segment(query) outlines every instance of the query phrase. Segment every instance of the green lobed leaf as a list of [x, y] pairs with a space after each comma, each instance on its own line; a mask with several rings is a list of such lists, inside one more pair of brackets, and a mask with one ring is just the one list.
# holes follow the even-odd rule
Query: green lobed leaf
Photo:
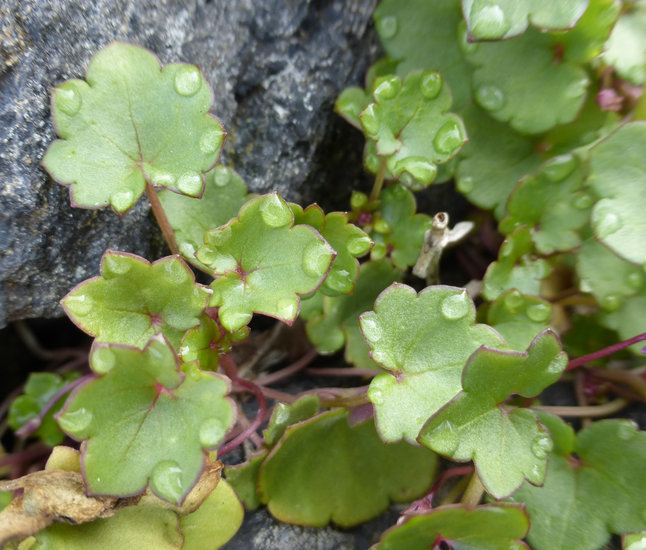
[[529, 228], [523, 226], [512, 232], [505, 240], [499, 251], [499, 259], [488, 266], [483, 282], [483, 296], [488, 300], [494, 300], [504, 292], [509, 289], [515, 288], [524, 294], [535, 295], [540, 294], [540, 281], [550, 275], [551, 269], [548, 263], [542, 258], [537, 259], [532, 255], [533, 245]]
[[131, 254], [107, 250], [103, 257], [100, 268], [101, 276], [90, 279], [78, 285], [60, 301], [69, 318], [80, 328], [102, 342], [110, 342], [143, 347], [154, 334], [163, 333], [177, 349], [185, 331], [197, 325], [211, 293], [210, 289], [196, 283], [193, 273], [180, 257], [165, 257], [151, 264], [142, 258]]
[[644, 285], [645, 275], [643, 267], [634, 265], [620, 258], [607, 248], [591, 237], [583, 242], [576, 255], [576, 269], [580, 280], [579, 285], [582, 291], [592, 293], [602, 308], [607, 311], [614, 311], [621, 307], [625, 299], [638, 293]]
[[403, 78], [411, 71], [420, 69], [438, 70], [449, 85], [454, 95], [454, 105], [458, 108], [469, 102], [471, 98], [471, 85], [470, 81], [471, 69], [464, 59], [459, 44], [466, 41], [466, 32], [458, 33], [458, 26], [462, 18], [459, 0], [409, 0], [405, 2], [398, 0], [382, 0], [375, 10], [374, 17], [375, 25], [384, 49], [391, 60], [398, 62], [396, 74]]
[[159, 193], [159, 197], [170, 224], [173, 229], [180, 252], [185, 259], [201, 268], [206, 267], [195, 259], [195, 252], [204, 242], [204, 233], [209, 230], [225, 224], [232, 218], [237, 216], [239, 210], [248, 199], [246, 184], [233, 170], [222, 165], [218, 165], [206, 174], [204, 192], [201, 198], [196, 198], [164, 190]]
[[437, 466], [436, 456], [427, 450], [404, 443], [386, 445], [379, 439], [372, 420], [349, 427], [347, 420], [348, 411], [337, 410], [324, 413], [287, 429], [279, 445], [274, 448], [261, 467], [259, 479], [259, 491], [262, 501], [267, 504], [269, 511], [279, 520], [303, 525], [324, 526], [331, 521], [341, 526], [348, 527], [361, 523], [383, 512], [391, 502], [406, 502], [424, 494], [431, 485]]
[[530, 23], [535, 27], [544, 31], [567, 29], [573, 27], [585, 11], [588, 5], [588, 0], [576, 0], [564, 2], [560, 0], [462, 0], [462, 8], [470, 37], [479, 40], [497, 40], [509, 38], [523, 33]]
[[[643, 315], [646, 307], [646, 288], [642, 287], [636, 295], [627, 297], [620, 301], [619, 307], [614, 311], [607, 312], [601, 315], [600, 320], [601, 324], [608, 328], [617, 331], [621, 340], [625, 340], [633, 337], [639, 334], [646, 332], [646, 317]], [[632, 352], [638, 355], [642, 355], [642, 350], [644, 347], [643, 341], [633, 345], [629, 348]]]
[[257, 483], [259, 471], [261, 465], [268, 454], [268, 450], [263, 450], [258, 454], [250, 457], [246, 462], [232, 466], [225, 466], [225, 473], [227, 480], [233, 488], [247, 510], [256, 510], [261, 504], [257, 489]]
[[646, 250], [643, 245], [646, 240], [646, 221], [642, 213], [646, 210], [646, 197], [643, 192], [646, 181], [646, 167], [643, 161], [643, 152], [646, 147], [646, 122], [633, 122], [625, 125], [592, 149], [590, 153], [590, 173], [587, 182], [600, 199], [595, 204], [592, 211], [592, 226], [596, 237], [618, 255], [628, 261], [637, 264], [646, 264]]
[[474, 64], [473, 83], [475, 101], [495, 118], [502, 121], [508, 121], [512, 128], [522, 133], [535, 134], [546, 131], [558, 124], [568, 123], [575, 119], [584, 102], [589, 81], [586, 72], [576, 64], [554, 58], [553, 37], [530, 28], [522, 35], [507, 41], [472, 44], [465, 53], [469, 61]]
[[[15, 431], [39, 416], [42, 411], [60, 390], [80, 375], [74, 372], [62, 376], [53, 373], [44, 372], [40, 373], [31, 373], [25, 385], [24, 392], [13, 400], [8, 412], [7, 422], [9, 427]], [[43, 417], [38, 428], [33, 434], [44, 442], [47, 446], [54, 447], [63, 441], [64, 436], [53, 417], [59, 411], [65, 402], [66, 396], [61, 396]]]
[[365, 135], [376, 142], [376, 154], [386, 159], [388, 169], [393, 176], [409, 186], [420, 188], [432, 183], [437, 173], [437, 165], [451, 160], [466, 141], [466, 132], [460, 118], [456, 115], [448, 112], [452, 103], [451, 95], [439, 71], [416, 71], [408, 74], [403, 81], [399, 76], [391, 75], [377, 78], [373, 84], [372, 93], [375, 102], [368, 105], [358, 116]]
[[348, 222], [348, 213], [334, 212], [325, 215], [318, 205], [312, 205], [303, 210], [298, 204], [288, 203], [294, 214], [294, 225], [309, 225], [318, 231], [336, 252], [336, 256], [321, 289], [324, 294], [333, 296], [341, 294], [350, 294], [354, 289], [359, 271], [359, 263], [356, 258], [365, 254], [370, 250], [372, 243], [369, 236], [354, 224]]
[[507, 235], [522, 224], [531, 228], [531, 235], [537, 251], [544, 255], [548, 255], [558, 251], [566, 251], [577, 247], [581, 242], [578, 231], [588, 220], [594, 197], [583, 189], [584, 174], [580, 161], [576, 156], [570, 154], [554, 157], [543, 164], [536, 175], [524, 177], [516, 186], [509, 198], [507, 205], [508, 216], [501, 221], [500, 230]]
[[448, 543], [453, 550], [519, 550], [526, 547], [520, 540], [526, 535], [529, 525], [528, 517], [521, 508], [507, 505], [493, 505], [479, 506], [471, 509], [458, 505], [450, 505], [437, 508], [426, 514], [409, 516], [402, 523], [388, 529], [381, 537], [379, 543], [370, 548], [374, 550], [424, 550], [435, 548], [438, 540]]
[[268, 426], [263, 433], [265, 444], [268, 448], [272, 448], [283, 435], [288, 426], [308, 419], [314, 416], [318, 411], [320, 407], [320, 398], [316, 395], [305, 395], [291, 404], [278, 403], [274, 409], [270, 419]]
[[416, 213], [416, 205], [413, 193], [402, 185], [396, 183], [382, 191], [379, 197], [380, 202], [377, 213], [388, 225], [388, 233], [379, 233], [374, 230], [371, 235], [375, 243], [386, 247], [389, 256], [396, 267], [403, 270], [415, 265], [419, 257], [422, 247], [426, 230], [430, 229], [432, 220], [428, 215]]
[[404, 438], [415, 442], [421, 428], [429, 417], [454, 397], [461, 389], [460, 376], [469, 356], [481, 345], [506, 349], [504, 341], [494, 330], [485, 325], [474, 325], [475, 315], [473, 303], [464, 290], [446, 286], [430, 286], [418, 294], [410, 287], [395, 283], [379, 295], [373, 310], [360, 316], [361, 331], [371, 350], [371, 357], [385, 368], [393, 372], [378, 375], [371, 381], [368, 396], [375, 408], [375, 417], [378, 430], [384, 441], [391, 442]]
[[611, 533], [618, 534], [629, 533], [646, 529], [646, 478], [643, 474], [646, 457], [646, 434], [637, 430], [633, 424], [624, 420], [605, 420], [594, 423], [577, 434], [575, 451], [581, 461], [552, 453], [549, 461], [545, 484], [541, 487], [533, 487], [526, 484], [515, 494], [512, 500], [525, 503], [531, 522], [528, 540], [535, 550], [595, 550], [604, 546]]
[[566, 456], [574, 452], [576, 437], [574, 429], [561, 418], [543, 411], [537, 411], [536, 413], [540, 423], [546, 427], [550, 433], [554, 445], [552, 453], [563, 456]]
[[505, 292], [493, 301], [487, 311], [487, 323], [502, 335], [511, 348], [515, 350], [524, 351], [541, 331], [547, 328], [552, 315], [552, 308], [549, 302], [535, 296], [525, 296], [517, 290], [513, 289]]
[[295, 225], [292, 210], [276, 192], [249, 200], [241, 209], [238, 217], [222, 227], [208, 231], [205, 235], [205, 244], [197, 251], [197, 259], [212, 269], [217, 279], [210, 285], [214, 292], [209, 305], [219, 308], [220, 322], [226, 330], [233, 332], [245, 326], [250, 320], [253, 313], [262, 313], [291, 324], [298, 315], [300, 304], [299, 296], [313, 292], [322, 284], [329, 271], [336, 254], [329, 244], [311, 226]]
[[505, 498], [521, 486], [525, 478], [535, 485], [543, 483], [548, 454], [553, 445], [549, 432], [538, 421], [534, 412], [524, 408], [504, 409], [502, 404], [512, 393], [526, 397], [535, 397], [545, 388], [558, 380], [568, 361], [554, 332], [547, 330], [538, 335], [525, 353], [511, 352], [480, 348], [471, 357], [464, 370], [462, 381], [463, 391], [429, 420], [419, 435], [418, 441], [436, 452], [459, 461], [473, 460], [480, 478], [487, 491], [497, 499]]
[[[341, 116], [356, 128], [362, 131], [362, 127], [359, 118], [360, 113], [372, 102], [372, 96], [362, 88], [358, 87], [350, 87], [343, 90], [337, 99], [334, 106], [335, 112]], [[388, 74], [392, 71], [388, 71], [384, 74]], [[369, 79], [369, 84], [373, 81]]]
[[87, 81], [71, 80], [53, 89], [52, 110], [58, 135], [62, 138], [51, 144], [42, 163], [53, 178], [62, 184], [71, 186], [71, 199], [74, 206], [97, 208], [110, 204], [116, 212], [123, 213], [132, 207], [144, 191], [146, 182], [193, 196], [200, 196], [204, 187], [203, 173], [210, 169], [218, 159], [226, 133], [217, 119], [208, 113], [213, 101], [212, 91], [197, 66], [182, 64], [171, 64], [162, 69], [156, 57], [146, 49], [123, 43], [115, 42], [103, 49], [92, 59], [87, 72]]
[[204, 464], [204, 449], [215, 449], [234, 420], [233, 405], [225, 396], [229, 389], [228, 378], [200, 371], [193, 362], [179, 366], [173, 350], [161, 335], [151, 339], [143, 350], [117, 345], [95, 344], [90, 355], [90, 366], [99, 377], [79, 387], [74, 393], [57, 419], [62, 429], [75, 440], [84, 440], [81, 447], [84, 477], [90, 494], [127, 496], [142, 492], [148, 484], [156, 495], [171, 502], [180, 503], [198, 479]]
[[306, 327], [308, 337], [321, 354], [332, 354], [345, 346], [345, 359], [359, 368], [373, 368], [377, 365], [369, 358], [369, 350], [359, 330], [359, 315], [372, 307], [380, 291], [393, 282], [401, 280], [402, 275], [387, 258], [362, 264], [353, 295], [323, 298], [324, 310], [323, 314], [308, 321]]
[[530, 138], [520, 135], [507, 124], [493, 119], [482, 109], [473, 104], [465, 107], [460, 113], [469, 132], [469, 141], [459, 153], [456, 180], [458, 190], [467, 196], [470, 201], [483, 208], [492, 209], [499, 220], [504, 216], [506, 201], [519, 180], [528, 174], [534, 173], [541, 162], [541, 156]]
[[646, 5], [642, 2], [626, 3], [627, 10], [618, 20], [611, 33], [602, 56], [603, 61], [608, 65], [613, 67], [619, 76], [627, 80], [634, 85], [643, 85], [646, 81]]

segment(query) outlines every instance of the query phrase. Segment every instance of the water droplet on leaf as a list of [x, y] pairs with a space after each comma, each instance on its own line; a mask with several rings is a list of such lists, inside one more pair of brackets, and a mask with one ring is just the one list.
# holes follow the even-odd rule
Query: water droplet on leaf
[[550, 437], [544, 435], [536, 438], [532, 443], [531, 449], [533, 454], [536, 458], [541, 459], [545, 458], [550, 451], [551, 451], [553, 447], [553, 443]]
[[298, 300], [295, 298], [284, 298], [279, 300], [276, 304], [276, 308], [277, 314], [280, 319], [287, 320], [293, 320], [297, 316], [298, 312]]
[[189, 65], [185, 65], [177, 69], [174, 81], [174, 86], [177, 93], [183, 96], [189, 97], [195, 95], [202, 85], [202, 78], [199, 70], [197, 67]]
[[600, 300], [600, 304], [604, 310], [610, 312], [615, 311], [620, 308], [622, 304], [622, 299], [617, 295], [612, 294], [604, 296]]
[[636, 271], [627, 275], [626, 282], [628, 286], [635, 290], [639, 290], [643, 286], [644, 280], [644, 275], [640, 272]]
[[160, 171], [158, 172], [154, 172], [150, 175], [150, 179], [151, 183], [155, 186], [163, 187], [174, 186], [176, 179], [174, 175], [170, 173]]
[[183, 496], [185, 491], [182, 482], [182, 470], [179, 464], [173, 460], [166, 460], [156, 464], [151, 474], [150, 484], [153, 491], [160, 497], [177, 504]]
[[475, 91], [475, 98], [480, 105], [487, 110], [494, 112], [499, 110], [505, 105], [505, 97], [502, 91], [498, 87], [491, 85], [480, 85]]
[[436, 98], [439, 94], [443, 85], [443, 79], [441, 75], [438, 71], [424, 71], [420, 83], [420, 91], [425, 98], [430, 100]]
[[182, 242], [179, 246], [179, 250], [182, 256], [186, 258], [193, 259], [194, 257], [195, 252], [195, 248], [191, 243], [187, 242]]
[[302, 267], [304, 272], [309, 276], [319, 278], [326, 274], [330, 266], [333, 256], [331, 250], [322, 242], [317, 240], [309, 244], [304, 250], [302, 260]]
[[117, 212], [122, 213], [129, 209], [133, 205], [134, 199], [134, 193], [128, 190], [126, 191], [121, 191], [114, 193], [110, 196], [110, 202], [113, 207]]
[[402, 83], [400, 78], [396, 76], [386, 76], [388, 77], [383, 77], [377, 80], [373, 93], [375, 100], [380, 102], [384, 100], [392, 99], [397, 96], [401, 88]]
[[186, 172], [179, 177], [177, 184], [177, 188], [183, 193], [190, 196], [198, 196], [202, 192], [203, 186], [203, 181], [201, 175], [196, 172]]
[[223, 227], [208, 231], [205, 235], [205, 244], [212, 248], [216, 248], [224, 246], [228, 243], [231, 238], [233, 233], [230, 225], [225, 225]]
[[620, 229], [622, 225], [621, 220], [617, 213], [613, 211], [609, 205], [603, 201], [599, 201], [596, 206], [593, 212], [593, 225], [597, 236], [601, 239], [605, 239]]
[[131, 268], [131, 258], [118, 254], [106, 254], [103, 259], [101, 270], [101, 274], [105, 279], [109, 279], [123, 275], [129, 272]]
[[225, 310], [221, 309], [219, 313], [221, 322], [225, 329], [230, 332], [236, 331], [248, 323], [251, 320], [252, 314], [242, 311], [230, 309]]
[[461, 146], [464, 140], [463, 132], [459, 124], [453, 120], [447, 120], [437, 132], [433, 140], [434, 148], [440, 153], [448, 155], [454, 154]]
[[76, 410], [68, 410], [58, 417], [58, 423], [64, 431], [65, 431], [76, 437], [83, 437], [84, 433], [93, 421], [93, 414], [83, 407]]
[[593, 198], [589, 194], [585, 193], [581, 193], [576, 195], [573, 201], [573, 206], [579, 210], [583, 210], [587, 209], [591, 207], [593, 203]]
[[99, 347], [94, 350], [91, 356], [91, 365], [93, 370], [98, 374], [103, 375], [110, 371], [114, 366], [116, 362], [116, 357], [113, 351], [105, 347]]
[[92, 309], [94, 304], [93, 300], [89, 296], [82, 294], [78, 294], [69, 296], [65, 300], [65, 306], [73, 315], [78, 316], [84, 316], [90, 313]]
[[163, 276], [170, 282], [176, 284], [180, 284], [190, 279], [190, 276], [187, 270], [179, 260], [174, 259], [163, 262]]
[[360, 236], [349, 239], [346, 244], [346, 248], [351, 255], [356, 256], [361, 256], [369, 251], [372, 244], [370, 238], [366, 235]]
[[632, 422], [618, 421], [616, 429], [617, 437], [623, 441], [628, 441], [632, 439], [637, 435], [634, 424]]
[[225, 428], [220, 420], [216, 418], [211, 418], [202, 423], [199, 430], [199, 438], [201, 446], [205, 448], [212, 448], [218, 445], [223, 438], [226, 432]]
[[371, 344], [378, 342], [382, 337], [383, 333], [381, 327], [374, 319], [374, 315], [370, 315], [361, 318], [360, 323], [361, 330], [364, 336], [369, 342]]
[[535, 322], [546, 322], [550, 318], [551, 314], [551, 308], [548, 304], [542, 303], [537, 303], [527, 307], [526, 314], [528, 318]]
[[513, 290], [505, 296], [504, 301], [506, 307], [509, 311], [514, 312], [520, 307], [524, 304], [524, 299], [521, 293], [517, 290]]
[[511, 24], [501, 7], [495, 4], [491, 4], [486, 0], [475, 0], [470, 13], [471, 27], [473, 33], [479, 37], [487, 39], [493, 39], [501, 37], [510, 29]]
[[348, 271], [343, 269], [337, 269], [333, 268], [328, 275], [325, 281], [326, 286], [332, 290], [344, 294], [351, 292], [354, 285], [354, 282]]
[[239, 265], [237, 259], [232, 255], [228, 253], [224, 252], [215, 252], [212, 257], [211, 261], [208, 265], [213, 269], [215, 273], [219, 274], [223, 274], [229, 272], [237, 272]]
[[385, 402], [385, 398], [383, 392], [379, 389], [374, 389], [370, 388], [368, 391], [368, 397], [371, 402], [376, 406], [382, 406]]
[[224, 187], [230, 183], [231, 179], [231, 175], [228, 169], [220, 165], [215, 167], [214, 180], [216, 186], [220, 187]]
[[218, 151], [223, 140], [223, 132], [221, 128], [217, 128], [208, 131], [203, 134], [200, 140], [200, 149], [203, 153], [208, 154], [212, 154]]
[[381, 38], [387, 40], [393, 38], [397, 34], [398, 28], [398, 22], [396, 16], [384, 16], [386, 17], [379, 18], [376, 22], [376, 27], [379, 34]]
[[[437, 173], [437, 167], [422, 157], [410, 157], [398, 162], [395, 168], [395, 172], [406, 171], [416, 180], [425, 184], [429, 184], [434, 180]], [[410, 187], [412, 185], [406, 184]]]
[[475, 187], [475, 181], [473, 177], [469, 176], [464, 176], [466, 177], [459, 178], [457, 186], [459, 191], [464, 194], [470, 193]]
[[372, 103], [365, 108], [362, 112], [359, 117], [366, 134], [373, 136], [379, 131], [380, 125], [379, 119], [375, 111], [376, 109], [376, 104]]
[[562, 181], [570, 175], [574, 171], [578, 164], [578, 161], [574, 155], [561, 155], [556, 157], [555, 157], [546, 162], [541, 171], [544, 176], [549, 180], [553, 182], [557, 182]]
[[458, 294], [455, 294], [444, 299], [441, 304], [441, 311], [443, 316], [448, 320], [458, 320], [464, 317], [470, 311], [471, 302], [465, 291]]
[[271, 227], [276, 228], [286, 226], [291, 224], [293, 219], [291, 209], [287, 206], [279, 199], [278, 195], [274, 193], [265, 197], [260, 207], [261, 216], [265, 224]]
[[54, 97], [56, 107], [69, 116], [73, 116], [79, 112], [82, 102], [82, 98], [76, 86], [73, 82], [67, 82], [56, 88]]

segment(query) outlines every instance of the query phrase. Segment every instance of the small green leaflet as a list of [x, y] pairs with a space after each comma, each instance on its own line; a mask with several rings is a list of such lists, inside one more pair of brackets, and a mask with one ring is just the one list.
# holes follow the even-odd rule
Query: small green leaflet
[[588, 184], [600, 199], [593, 207], [591, 223], [596, 237], [619, 256], [630, 262], [643, 265], [646, 261], [646, 249], [643, 245], [646, 240], [646, 220], [643, 214], [646, 209], [646, 198], [643, 192], [646, 181], [646, 167], [643, 161], [643, 153], [646, 148], [646, 122], [635, 122], [624, 125], [590, 151], [590, 173], [588, 179]]
[[206, 231], [226, 224], [229, 220], [237, 215], [239, 210], [248, 199], [246, 184], [232, 169], [219, 165], [205, 175], [205, 183], [204, 192], [201, 199], [179, 194], [166, 190], [159, 191], [159, 198], [168, 219], [174, 231], [180, 252], [186, 260], [197, 265], [201, 268], [205, 267], [195, 259], [195, 252], [204, 243], [203, 238]]
[[548, 453], [553, 445], [548, 431], [539, 423], [535, 414], [528, 409], [520, 408], [505, 410], [502, 403], [514, 393], [526, 397], [533, 397], [558, 380], [568, 361], [554, 332], [545, 330], [533, 341], [526, 353], [510, 352], [481, 348], [472, 355], [465, 368], [462, 379], [463, 391], [429, 420], [419, 435], [419, 442], [441, 454], [459, 461], [473, 460], [482, 483], [489, 493], [498, 499], [507, 497], [519, 487], [525, 479], [536, 485], [543, 483]]
[[425, 449], [402, 442], [394, 445], [386, 445], [380, 439], [371, 420], [350, 427], [347, 421], [348, 411], [334, 410], [287, 428], [279, 445], [274, 448], [260, 468], [258, 484], [261, 501], [266, 503], [271, 514], [279, 520], [302, 525], [323, 526], [331, 522], [346, 527], [354, 526], [382, 513], [391, 502], [407, 502], [427, 492], [434, 477], [437, 465], [437, 457]]
[[408, 74], [404, 80], [395, 75], [380, 77], [373, 82], [372, 92], [375, 102], [370, 104], [360, 113], [359, 118], [365, 135], [376, 142], [376, 155], [386, 158], [387, 167], [392, 175], [413, 188], [420, 188], [432, 183], [437, 173], [437, 164], [445, 163], [455, 155], [466, 141], [466, 132], [460, 118], [455, 114], [447, 113], [452, 103], [451, 94], [438, 71], [417, 71]]
[[588, 0], [570, 0], [566, 1], [558, 0], [462, 0], [462, 6], [470, 37], [479, 40], [497, 40], [509, 38], [521, 34], [526, 30], [529, 23], [543, 31], [550, 30], [562, 30], [570, 28], [576, 23], [585, 11], [588, 5]]
[[488, 300], [494, 300], [506, 290], [514, 288], [525, 294], [534, 295], [540, 295], [540, 281], [548, 276], [552, 270], [546, 259], [536, 258], [532, 255], [534, 249], [529, 228], [522, 226], [517, 229], [506, 238], [499, 252], [499, 259], [488, 266], [483, 282], [483, 296]]
[[361, 331], [371, 350], [372, 358], [391, 372], [378, 375], [371, 381], [368, 396], [375, 407], [376, 424], [383, 441], [392, 442], [403, 438], [414, 442], [426, 420], [456, 395], [461, 389], [460, 376], [469, 356], [481, 345], [506, 349], [504, 341], [493, 329], [484, 325], [474, 325], [475, 315], [473, 303], [463, 289], [445, 286], [429, 287], [418, 294], [410, 287], [395, 283], [382, 292], [376, 301], [373, 312], [364, 313], [360, 318]]
[[193, 273], [179, 257], [165, 257], [151, 264], [144, 259], [135, 255], [107, 250], [103, 257], [100, 269], [102, 275], [81, 283], [61, 300], [64, 309], [72, 321], [84, 331], [102, 342], [111, 342], [143, 347], [154, 334], [163, 333], [177, 349], [185, 331], [197, 325], [211, 293], [210, 289], [196, 283]]
[[521, 508], [508, 505], [489, 505], [468, 509], [459, 505], [450, 505], [437, 508], [426, 514], [409, 516], [400, 524], [387, 530], [382, 536], [378, 544], [372, 547], [373, 550], [426, 550], [437, 547], [438, 540], [448, 543], [453, 550], [515, 550], [528, 549], [521, 540], [527, 533], [529, 526], [527, 515]]
[[604, 420], [594, 423], [578, 433], [573, 450], [579, 458], [568, 457], [569, 452], [550, 455], [546, 478], [543, 487], [535, 487], [525, 484], [513, 497], [514, 502], [525, 502], [531, 523], [528, 539], [534, 550], [595, 550], [604, 546], [612, 533], [617, 534], [630, 533], [646, 529], [646, 477], [643, 472], [646, 459], [646, 434], [637, 430], [631, 422], [624, 420]]
[[295, 225], [292, 210], [276, 192], [249, 200], [241, 209], [237, 217], [224, 226], [205, 233], [205, 245], [198, 250], [197, 259], [212, 269], [217, 279], [210, 285], [214, 292], [209, 305], [219, 308], [220, 321], [226, 330], [232, 332], [240, 329], [250, 321], [253, 313], [262, 313], [291, 324], [298, 315], [300, 304], [299, 295], [310, 294], [322, 284], [329, 271], [336, 254], [330, 245], [313, 228], [303, 225]]
[[192, 196], [200, 196], [204, 187], [203, 174], [217, 162], [226, 132], [217, 119], [208, 113], [213, 101], [212, 90], [197, 67], [184, 64], [171, 64], [162, 69], [157, 58], [150, 52], [137, 46], [116, 42], [101, 50], [92, 60], [87, 71], [87, 81], [71, 80], [54, 88], [52, 100], [52, 109], [57, 132], [61, 138], [50, 145], [42, 163], [55, 180], [71, 187], [71, 199], [74, 206], [97, 208], [110, 204], [120, 215], [132, 207], [144, 191], [146, 182]]
[[194, 362], [179, 366], [173, 350], [163, 336], [155, 336], [143, 350], [119, 345], [95, 344], [90, 355], [90, 366], [100, 376], [77, 388], [56, 420], [66, 433], [77, 440], [82, 440], [82, 460], [84, 477], [90, 494], [127, 496], [139, 493], [149, 485], [159, 497], [174, 503], [181, 503], [199, 477], [204, 465], [204, 449], [215, 449], [235, 419], [232, 403], [225, 396], [229, 389], [229, 380], [217, 374], [200, 371]]
[[[611, 302], [606, 302], [606, 310], [609, 303], [613, 306], [614, 311], [605, 312], [600, 319], [601, 324], [613, 330], [617, 331], [621, 340], [629, 339], [641, 333], [646, 332], [646, 318], [643, 313], [646, 309], [646, 288], [642, 287], [634, 296], [627, 297]], [[641, 356], [644, 345], [642, 341], [631, 346], [630, 349], [637, 355]]]
[[618, 20], [611, 33], [602, 56], [604, 63], [614, 68], [618, 75], [635, 85], [643, 85], [646, 81], [646, 5], [642, 2], [636, 2], [625, 5], [628, 9]]

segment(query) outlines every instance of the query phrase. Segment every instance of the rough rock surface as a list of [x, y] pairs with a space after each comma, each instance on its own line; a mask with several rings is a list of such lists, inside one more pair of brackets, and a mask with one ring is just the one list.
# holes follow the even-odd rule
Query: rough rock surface
[[49, 117], [49, 89], [68, 78], [83, 78], [92, 54], [115, 39], [137, 43], [155, 52], [163, 64], [179, 61], [198, 64], [213, 87], [216, 99], [213, 112], [222, 120], [229, 134], [223, 162], [232, 163], [254, 192], [265, 192], [275, 189], [291, 200], [307, 202], [335, 195], [325, 185], [333, 184], [346, 199], [350, 183], [359, 175], [360, 140], [350, 153], [337, 152], [333, 159], [329, 156], [330, 143], [337, 142], [340, 130], [352, 139], [354, 131], [332, 113], [333, 101], [344, 86], [359, 83], [368, 64], [377, 54], [370, 19], [376, 0], [162, 0], [151, 2], [136, 0], [3, 0], [0, 4], [0, 226], [0, 326], [19, 318], [62, 315], [57, 301], [78, 282], [98, 273], [99, 260], [106, 248], [136, 253], [155, 260], [164, 250], [145, 199], [121, 219], [110, 210], [92, 211], [69, 208], [68, 190], [50, 181], [38, 163], [55, 135]]

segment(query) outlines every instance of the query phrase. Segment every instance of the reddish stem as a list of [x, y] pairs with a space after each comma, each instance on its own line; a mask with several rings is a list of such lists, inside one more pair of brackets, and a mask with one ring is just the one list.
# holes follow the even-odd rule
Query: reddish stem
[[307, 352], [298, 360], [289, 366], [265, 376], [260, 377], [255, 381], [259, 385], [268, 385], [288, 377], [303, 369], [317, 357], [318, 353], [316, 349], [312, 349]]
[[425, 496], [412, 503], [401, 515], [410, 515], [415, 513], [427, 511], [432, 509], [433, 501], [434, 497], [445, 482], [453, 477], [471, 475], [474, 469], [472, 465], [466, 465], [452, 468], [444, 471], [438, 478], [429, 491]]
[[52, 450], [40, 443], [35, 443], [35, 444], [22, 451], [6, 455], [0, 458], [0, 467], [3, 467], [11, 465], [19, 465], [36, 458], [39, 458], [49, 453]]
[[579, 367], [591, 361], [604, 357], [622, 350], [638, 342], [646, 340], [646, 333], [642, 333], [632, 338], [607, 347], [597, 351], [574, 359], [569, 362], [565, 370], [569, 371]]

